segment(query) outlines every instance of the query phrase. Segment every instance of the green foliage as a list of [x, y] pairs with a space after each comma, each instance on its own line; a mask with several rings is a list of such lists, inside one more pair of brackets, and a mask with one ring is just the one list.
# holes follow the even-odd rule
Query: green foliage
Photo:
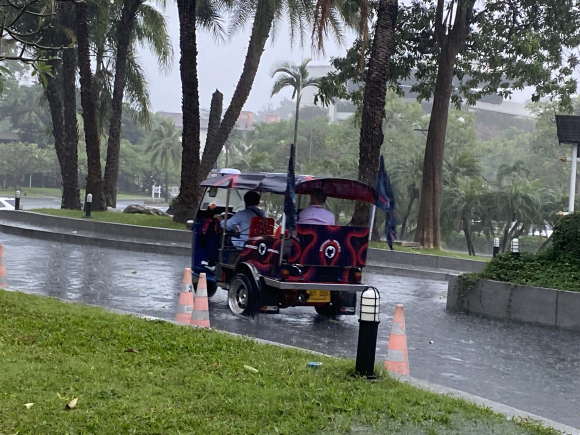
[[559, 289], [563, 290], [580, 291], [580, 214], [573, 214], [560, 219], [555, 226], [552, 238], [552, 247], [546, 251], [535, 255], [525, 252], [515, 255], [509, 253], [497, 256], [486, 266], [484, 270], [476, 275], [476, 279], [487, 279], [526, 285]]
[[[254, 434], [343, 434], [355, 431], [363, 433], [421, 434], [430, 433], [457, 435], [471, 433], [500, 433], [506, 435], [549, 435], [555, 432], [529, 422], [510, 421], [484, 407], [444, 395], [437, 395], [396, 380], [378, 369], [381, 377], [373, 382], [352, 376], [354, 361], [321, 356], [315, 358], [324, 364], [316, 372], [305, 366], [314, 356], [304, 351], [261, 344], [246, 338], [236, 337], [212, 330], [179, 326], [170, 323], [108, 313], [100, 309], [65, 303], [52, 299], [0, 290], [0, 348], [2, 352], [2, 376], [0, 433], [96, 433], [106, 435], [123, 433]], [[74, 398], [79, 398], [75, 409], [67, 410], [64, 405]], [[25, 403], [34, 403], [28, 410]]]

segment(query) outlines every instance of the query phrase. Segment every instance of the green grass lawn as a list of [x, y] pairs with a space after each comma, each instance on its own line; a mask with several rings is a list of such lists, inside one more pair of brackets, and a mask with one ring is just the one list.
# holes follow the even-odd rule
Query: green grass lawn
[[[395, 251], [407, 252], [411, 253], [429, 255], [433, 255], [456, 258], [484, 261], [489, 262], [492, 257], [486, 256], [470, 256], [467, 254], [457, 252], [434, 249], [412, 248], [408, 247], [394, 246]], [[373, 242], [371, 241], [369, 246], [372, 248], [383, 249], [390, 249], [386, 242]]]
[[[35, 187], [31, 188], [25, 187], [21, 187], [21, 194], [23, 198], [26, 191], [27, 197], [39, 197], [46, 196], [57, 197], [61, 197], [61, 190], [58, 188], [37, 188]], [[149, 198], [152, 196], [146, 193], [128, 194], [119, 193], [117, 196], [117, 199], [144, 199]], [[14, 189], [11, 188], [7, 189], [0, 189], [0, 196], [5, 196], [14, 197]], [[84, 197], [84, 190], [81, 190], [81, 196]]]
[[[301, 434], [500, 434], [558, 434], [529, 422], [512, 422], [488, 410], [463, 401], [422, 391], [385, 376], [375, 383], [352, 377], [354, 361], [315, 356], [293, 349], [284, 349], [213, 331], [186, 328], [168, 323], [112, 314], [99, 309], [64, 303], [52, 299], [0, 290], [0, 349], [2, 369], [0, 373], [0, 433], [5, 434]], [[311, 360], [323, 362], [323, 367], [315, 372], [305, 366]], [[74, 398], [79, 398], [75, 409], [66, 409], [65, 405]]]
[[[103, 212], [92, 212], [91, 215], [94, 220], [104, 222], [155, 227], [162, 228], [186, 230], [185, 225], [173, 222], [171, 217], [154, 216], [139, 214], [112, 212], [101, 211]], [[84, 211], [80, 211], [57, 209], [46, 209], [33, 209], [28, 211], [70, 218], [77, 218], [81, 219], [84, 215]]]

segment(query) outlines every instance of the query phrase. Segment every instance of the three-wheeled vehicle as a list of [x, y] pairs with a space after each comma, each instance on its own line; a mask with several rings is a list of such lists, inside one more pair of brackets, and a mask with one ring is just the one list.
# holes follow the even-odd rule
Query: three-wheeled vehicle
[[[238, 315], [252, 315], [256, 313], [278, 313], [281, 308], [300, 306], [313, 306], [320, 315], [354, 315], [356, 308], [356, 293], [368, 287], [361, 283], [362, 269], [365, 265], [369, 238], [369, 227], [302, 224], [298, 221], [295, 232], [284, 231], [284, 221], [278, 229], [274, 217], [252, 217], [249, 236], [241, 248], [233, 246], [229, 241], [233, 234], [227, 232], [227, 219], [245, 208], [243, 197], [247, 191], [284, 195], [287, 188], [287, 174], [269, 173], [226, 173], [203, 181], [201, 185], [206, 190], [194, 223], [189, 224], [193, 231], [192, 268], [192, 280], [196, 285], [200, 273], [207, 273], [208, 295], [212, 296], [218, 287], [228, 291], [229, 310]], [[299, 199], [321, 189], [327, 197], [374, 203], [374, 189], [361, 182], [337, 178], [321, 178], [295, 175], [295, 192]], [[223, 213], [225, 218], [223, 227], [215, 216]]]

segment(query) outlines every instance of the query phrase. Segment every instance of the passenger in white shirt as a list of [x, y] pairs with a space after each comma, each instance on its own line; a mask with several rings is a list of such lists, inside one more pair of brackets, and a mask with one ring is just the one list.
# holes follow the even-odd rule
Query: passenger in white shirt
[[335, 217], [333, 213], [327, 210], [322, 207], [327, 198], [322, 189], [316, 189], [311, 195], [310, 202], [310, 206], [301, 211], [298, 217], [298, 224], [334, 225], [335, 225]]

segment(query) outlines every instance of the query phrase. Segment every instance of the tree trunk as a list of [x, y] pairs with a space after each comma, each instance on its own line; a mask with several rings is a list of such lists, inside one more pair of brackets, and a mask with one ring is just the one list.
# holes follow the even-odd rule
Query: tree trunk
[[166, 158], [165, 161], [165, 191], [164, 196], [165, 200], [168, 204], [169, 200], [168, 185], [168, 158]]
[[299, 117], [300, 97], [300, 91], [298, 91], [297, 94], [296, 106], [295, 115], [294, 137], [294, 143], [293, 141], [295, 148], [297, 145], [297, 139], [298, 129]]
[[[55, 147], [60, 169], [62, 194], [61, 207], [67, 209], [80, 210], [78, 179], [78, 133], [76, 119], [75, 53], [73, 49], [63, 50], [61, 63], [55, 59], [48, 61], [52, 68], [52, 75], [46, 75], [45, 93], [49, 105], [53, 126], [52, 132], [55, 142]], [[57, 5], [57, 21], [64, 26], [74, 27], [74, 17], [72, 17], [72, 5]], [[63, 111], [63, 98], [64, 100], [64, 114]], [[66, 41], [66, 45], [71, 41]]]
[[250, 39], [242, 73], [240, 77], [233, 95], [232, 99], [220, 125], [219, 130], [212, 141], [207, 139], [200, 169], [200, 179], [204, 178], [209, 173], [216, 161], [235, 124], [251, 90], [258, 68], [260, 60], [274, 20], [275, 12], [273, 3], [269, 0], [258, 0], [257, 10], [256, 10]]
[[107, 206], [116, 208], [117, 187], [121, 133], [121, 120], [123, 108], [123, 98], [126, 82], [126, 70], [128, 54], [131, 47], [131, 40], [133, 29], [136, 19], [137, 10], [141, 4], [141, 0], [124, 0], [120, 19], [118, 27], [117, 54], [115, 62], [115, 76], [111, 107], [111, 117], [109, 127], [109, 133], [106, 162], [104, 177], [104, 192]]
[[439, 67], [436, 82], [426, 145], [423, 168], [422, 189], [421, 193], [417, 228], [415, 233], [414, 242], [420, 242], [424, 248], [441, 248], [441, 244], [439, 232], [441, 199], [443, 175], [443, 161], [449, 105], [452, 91], [453, 70], [455, 63], [455, 53], [447, 47], [443, 47], [439, 60]]
[[464, 233], [466, 241], [467, 248], [468, 250], [468, 254], [471, 255], [475, 256], [475, 252], [473, 244], [471, 238], [469, 230], [469, 222], [466, 217], [462, 217], [462, 221], [464, 222]]
[[197, 64], [196, 23], [196, 1], [188, 0], [177, 0], [180, 28], [180, 47], [181, 51], [180, 70], [182, 85], [182, 103], [183, 121], [182, 144], [182, 161], [180, 191], [175, 207], [174, 222], [184, 222], [194, 217], [196, 204], [197, 204], [200, 162], [200, 121]]
[[[62, 174], [63, 195], [62, 200], [62, 208], [67, 209], [81, 210], [80, 195], [78, 183], [78, 127], [76, 113], [77, 106], [76, 93], [76, 54], [73, 48], [63, 50], [62, 60], [63, 68], [63, 90], [64, 112], [64, 152], [66, 156], [66, 167]], [[75, 17], [72, 3], [63, 5], [66, 9], [66, 18], [65, 25], [73, 30], [75, 26]], [[66, 41], [69, 43], [73, 41]]]
[[[374, 37], [364, 91], [362, 119], [359, 148], [359, 167], [358, 180], [374, 186], [376, 181], [379, 164], [380, 151], [384, 136], [382, 126], [384, 116], [387, 82], [392, 51], [394, 47], [395, 27], [398, 9], [398, 0], [380, 0]], [[351, 222], [352, 226], [364, 226], [369, 224], [370, 204], [357, 201]]]
[[403, 241], [408, 219], [412, 210], [413, 205], [415, 200], [419, 197], [419, 193], [417, 188], [413, 187], [411, 190], [408, 205], [402, 222], [400, 239]]
[[75, 4], [76, 11], [77, 37], [80, 84], [81, 86], [81, 102], [83, 113], [88, 172], [86, 180], [86, 194], [93, 194], [92, 210], [96, 211], [101, 210], [106, 210], [102, 178], [100, 156], [100, 147], [98, 129], [98, 124], [96, 114], [96, 102], [92, 84], [92, 77], [90, 51], [89, 36], [87, 21], [87, 5], [84, 1]]

